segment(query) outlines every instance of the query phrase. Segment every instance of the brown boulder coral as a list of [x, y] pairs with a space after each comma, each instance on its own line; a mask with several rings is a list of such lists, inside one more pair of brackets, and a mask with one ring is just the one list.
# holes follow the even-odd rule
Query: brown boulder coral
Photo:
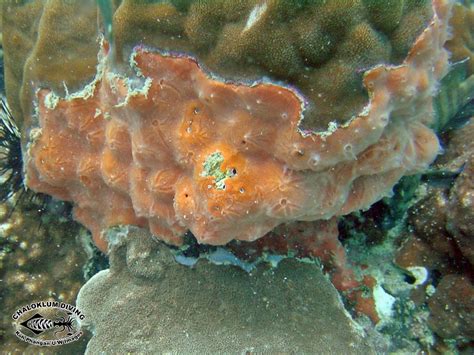
[[[81, 325], [92, 330], [94, 334], [87, 347], [87, 353], [120, 353], [124, 351], [135, 353], [233, 354], [252, 353], [284, 354], [297, 353], [376, 354], [371, 341], [347, 314], [337, 293], [316, 264], [299, 262], [293, 259], [281, 260], [275, 268], [262, 263], [249, 273], [233, 265], [217, 265], [207, 260], [198, 260], [192, 270], [177, 264], [169, 248], [154, 241], [147, 231], [132, 227], [109, 229], [108, 234], [117, 242], [111, 245], [110, 255], [111, 267], [97, 274], [84, 285], [77, 298], [77, 306], [87, 316]], [[387, 353], [383, 343], [377, 347]]]
[[327, 219], [369, 206], [388, 193], [401, 176], [422, 170], [432, 162], [439, 150], [438, 138], [428, 126], [433, 120], [433, 95], [448, 66], [447, 52], [443, 47], [447, 39], [450, 1], [433, 1], [434, 15], [429, 25], [417, 39], [403, 63], [398, 66], [379, 65], [365, 73], [364, 80], [370, 99], [363, 111], [344, 125], [331, 124], [326, 132], [308, 133], [298, 127], [304, 115], [305, 101], [295, 90], [265, 82], [248, 85], [218, 81], [206, 74], [193, 59], [138, 47], [133, 50], [130, 63], [136, 75], [128, 78], [116, 73], [107, 61], [107, 48], [99, 64], [96, 78], [85, 89], [61, 98], [49, 89], [38, 90], [37, 113], [31, 120], [37, 126], [30, 128], [25, 158], [28, 187], [74, 203], [75, 217], [93, 231], [95, 242], [105, 250], [100, 234], [105, 227], [120, 224], [147, 226], [158, 238], [177, 245], [185, 231], [189, 228], [201, 243], [224, 244], [233, 239], [256, 240], [279, 224], [290, 221]]
[[[380, 63], [400, 64], [421, 32], [425, 29], [433, 15], [431, 1], [335, 0], [323, 1], [265, 0], [204, 1], [188, 0], [152, 1], [121, 0], [112, 2], [115, 6], [111, 11], [117, 60], [126, 62], [132, 49], [138, 44], [144, 44], [151, 47], [192, 54], [211, 71], [227, 79], [252, 81], [265, 77], [298, 87], [310, 103], [303, 122], [306, 129], [326, 129], [330, 121], [347, 122], [366, 105], [369, 96], [361, 83], [364, 71]], [[78, 1], [6, 1], [2, 2], [7, 91], [8, 99], [17, 120], [28, 119], [34, 94], [30, 84], [38, 81], [59, 93], [65, 93], [64, 85], [74, 92], [93, 78], [97, 50], [97, 6], [94, 0]]]

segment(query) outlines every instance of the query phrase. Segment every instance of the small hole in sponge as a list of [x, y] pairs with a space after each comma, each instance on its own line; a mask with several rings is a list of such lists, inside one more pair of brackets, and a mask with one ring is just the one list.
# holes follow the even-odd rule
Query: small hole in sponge
[[319, 164], [321, 159], [319, 155], [317, 154], [313, 154], [309, 160], [308, 162], [310, 166], [315, 167], [317, 167]]
[[287, 203], [287, 199], [283, 198], [280, 200], [280, 205], [285, 206]]
[[301, 157], [305, 155], [305, 153], [303, 149], [295, 149], [292, 154], [293, 154], [293, 156], [297, 158], [297, 157]]
[[411, 285], [415, 283], [416, 282], [416, 278], [414, 276], [407, 274], [405, 274], [404, 277], [404, 281]]

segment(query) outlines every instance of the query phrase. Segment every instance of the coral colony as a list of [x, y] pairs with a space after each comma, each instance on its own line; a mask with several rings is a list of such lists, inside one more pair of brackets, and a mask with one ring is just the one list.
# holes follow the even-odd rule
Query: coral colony
[[106, 243], [100, 233], [109, 226], [129, 224], [147, 227], [157, 238], [179, 246], [185, 231], [190, 230], [200, 243], [223, 245], [234, 239], [253, 242], [284, 222], [325, 220], [365, 208], [389, 193], [401, 176], [418, 172], [427, 167], [439, 152], [439, 141], [430, 126], [434, 120], [432, 102], [439, 81], [448, 70], [448, 52], [443, 48], [448, 36], [447, 23], [450, 5], [448, 1], [433, 1], [434, 13], [432, 20], [415, 42], [404, 61], [398, 66], [379, 65], [364, 74], [364, 83], [369, 95], [369, 102], [359, 114], [344, 124], [331, 123], [326, 131], [311, 133], [300, 131], [299, 124], [305, 113], [304, 100], [294, 89], [260, 81], [252, 85], [214, 79], [192, 58], [162, 53], [141, 47], [135, 48], [129, 62], [136, 76], [126, 77], [116, 74], [107, 61], [108, 49], [104, 46], [96, 77], [84, 90], [62, 97], [47, 89], [37, 91], [37, 109], [31, 121], [25, 157], [27, 185], [32, 189], [74, 203], [74, 217], [91, 230], [97, 245], [106, 251]]
[[[94, 330], [88, 351], [147, 351], [185, 351], [234, 352], [316, 352], [355, 352], [370, 345], [382, 354], [392, 350], [413, 353], [426, 349], [443, 352], [473, 346], [473, 319], [474, 141], [474, 6], [472, 1], [437, 0], [407, 1], [296, 1], [276, 0], [212, 1], [174, 0], [151, 2], [97, 0], [4, 3], [1, 44], [4, 53], [6, 104], [1, 107], [0, 207], [1, 234], [0, 265], [7, 294], [0, 307], [12, 310], [31, 296], [73, 302], [86, 314], [84, 326]], [[86, 283], [78, 266], [83, 264], [87, 254]], [[93, 236], [69, 219], [74, 216]], [[15, 339], [5, 348], [18, 350]], [[16, 207], [9, 213], [15, 190]]]
[[[226, 81], [192, 57], [142, 46], [135, 47], [130, 56], [127, 75], [113, 63], [113, 49], [104, 40], [100, 50], [95, 78], [81, 90], [62, 96], [42, 85], [35, 93], [35, 110], [24, 118], [27, 136], [24, 142], [26, 183], [30, 189], [73, 203], [75, 218], [92, 232], [95, 244], [103, 251], [107, 250], [106, 229], [118, 225], [133, 225], [148, 228], [155, 237], [173, 245], [181, 245], [188, 230], [203, 244], [224, 245], [234, 240], [257, 241], [257, 245], [229, 245], [234, 252], [246, 255], [254, 248], [282, 253], [297, 249], [300, 257], [308, 256], [319, 257], [329, 273], [334, 284], [354, 305], [357, 312], [367, 314], [375, 323], [379, 320], [372, 297], [363, 292], [364, 287], [373, 288], [376, 280], [369, 276], [356, 278], [337, 236], [336, 217], [366, 208], [390, 193], [401, 177], [422, 171], [433, 161], [440, 150], [438, 139], [432, 128], [436, 123], [433, 108], [433, 97], [441, 79], [448, 70], [448, 53], [444, 46], [448, 38], [449, 1], [434, 1], [432, 18], [397, 65], [379, 64], [364, 72], [363, 84], [368, 94], [365, 107], [361, 106], [360, 113], [345, 122], [323, 122], [324, 130], [312, 130], [307, 127], [315, 118], [313, 103], [324, 112], [338, 106], [347, 114], [347, 102], [343, 100], [327, 103], [327, 91], [317, 89], [326, 76], [312, 78], [313, 90], [303, 77], [295, 80], [302, 91], [267, 80], [250, 82]], [[351, 36], [360, 39], [359, 43], [378, 37], [363, 24], [354, 26]], [[257, 27], [265, 15], [251, 12], [256, 19], [243, 29], [246, 37]], [[324, 92], [324, 100], [313, 92]], [[365, 49], [357, 47], [352, 50], [357, 53]], [[115, 28], [120, 39], [121, 26]]]
[[[139, 5], [124, 0], [113, 12], [113, 36], [96, 45], [97, 29], [89, 26], [97, 17], [97, 9], [57, 2], [15, 8], [15, 17], [5, 16], [6, 82], [9, 103], [22, 131], [23, 176], [19, 168], [0, 195], [10, 196], [10, 186], [20, 186], [22, 177], [29, 189], [72, 203], [74, 218], [92, 232], [95, 245], [107, 253], [111, 227], [131, 225], [141, 227], [140, 237], [149, 232], [157, 239], [177, 247], [189, 242], [189, 230], [199, 243], [226, 247], [213, 249], [249, 265], [268, 252], [278, 258], [288, 256], [318, 258], [333, 283], [358, 314], [365, 314], [376, 324], [382, 315], [376, 309], [375, 291], [381, 289], [379, 278], [351, 264], [337, 235], [340, 217], [365, 209], [389, 195], [402, 177], [423, 172], [442, 150], [436, 132], [462, 105], [449, 109], [434, 101], [447, 73], [457, 66], [449, 64], [472, 55], [467, 43], [474, 23], [466, 7], [448, 0], [379, 2], [353, 1], [304, 2], [266, 1], [191, 2], [187, 4], [173, 1]], [[461, 275], [451, 276], [452, 265], [444, 265], [445, 255], [456, 253], [445, 246], [446, 236], [438, 244], [424, 224], [432, 221], [423, 214], [397, 254], [396, 263], [425, 281], [433, 267], [422, 260], [433, 259], [443, 276], [437, 296], [430, 301], [440, 324], [455, 324], [443, 312], [441, 304], [451, 287], [465, 291], [472, 283]], [[439, 206], [427, 212], [431, 217], [442, 212], [446, 235], [453, 235], [466, 258], [472, 257], [468, 239], [471, 211], [468, 169], [460, 177], [452, 197], [436, 200]], [[30, 27], [16, 25], [26, 17], [22, 11], [47, 18], [39, 23], [34, 45], [20, 45]], [[6, 158], [19, 157], [20, 137], [10, 133], [16, 150]], [[468, 100], [473, 85], [466, 82], [458, 99]], [[443, 335], [454, 336], [459, 329], [469, 328], [464, 323]], [[83, 13], [72, 19], [70, 6], [76, 6]], [[472, 75], [473, 59], [466, 66]], [[445, 109], [452, 114], [435, 114]]]

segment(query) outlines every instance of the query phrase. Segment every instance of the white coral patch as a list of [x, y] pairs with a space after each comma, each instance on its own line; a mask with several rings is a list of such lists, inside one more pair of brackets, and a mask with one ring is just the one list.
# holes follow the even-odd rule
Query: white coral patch
[[377, 313], [382, 320], [388, 318], [392, 317], [393, 313], [393, 306], [396, 299], [385, 291], [379, 284], [373, 289], [373, 295], [375, 303]]

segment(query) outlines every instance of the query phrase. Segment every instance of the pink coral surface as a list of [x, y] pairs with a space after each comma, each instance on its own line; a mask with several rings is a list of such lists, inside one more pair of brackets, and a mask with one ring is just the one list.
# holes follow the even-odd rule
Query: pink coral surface
[[173, 244], [180, 244], [182, 236], [189, 228], [201, 243], [224, 244], [234, 239], [251, 241], [261, 237], [281, 223], [297, 220], [304, 221], [326, 219], [364, 208], [388, 194], [400, 177], [424, 169], [433, 161], [439, 150], [438, 138], [429, 126], [433, 119], [432, 100], [438, 81], [447, 71], [448, 55], [443, 46], [447, 38], [450, 1], [435, 0], [433, 20], [414, 44], [405, 61], [399, 66], [380, 65], [366, 72], [364, 80], [370, 99], [364, 110], [344, 126], [330, 125], [326, 132], [304, 133], [297, 128], [304, 111], [304, 101], [294, 90], [269, 83], [244, 84], [224, 82], [211, 77], [192, 58], [164, 54], [139, 47], [134, 50], [130, 63], [137, 76], [127, 78], [113, 71], [105, 55], [101, 58], [95, 80], [82, 91], [61, 98], [48, 89], [37, 90], [37, 127], [30, 130], [26, 156], [27, 185], [31, 188], [74, 203], [75, 217], [92, 231], [97, 244], [105, 251], [107, 243], [100, 238], [104, 228], [119, 224], [147, 225], [158, 238]]

